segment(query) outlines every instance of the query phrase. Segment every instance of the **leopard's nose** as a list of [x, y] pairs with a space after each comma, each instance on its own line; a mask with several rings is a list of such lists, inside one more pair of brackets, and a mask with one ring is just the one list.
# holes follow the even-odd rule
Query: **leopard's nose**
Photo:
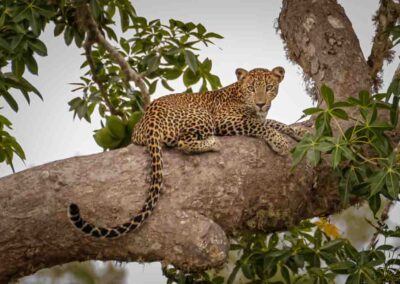
[[264, 103], [256, 103], [257, 106], [261, 109], [267, 104]]

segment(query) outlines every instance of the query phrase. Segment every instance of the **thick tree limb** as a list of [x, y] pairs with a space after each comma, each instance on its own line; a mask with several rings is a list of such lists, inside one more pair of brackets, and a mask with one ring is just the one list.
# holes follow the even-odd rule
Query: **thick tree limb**
[[122, 261], [163, 261], [191, 269], [198, 269], [222, 264], [225, 259], [229, 244], [226, 234], [250, 229], [271, 230], [283, 229], [305, 218], [337, 210], [339, 198], [332, 179], [329, 175], [321, 177], [318, 191], [312, 187], [314, 171], [307, 166], [292, 173], [290, 169], [290, 159], [278, 157], [261, 140], [247, 137], [221, 138], [224, 146], [220, 153], [209, 153], [187, 156], [175, 150], [165, 151], [165, 184], [162, 197], [154, 214], [139, 231], [114, 241], [93, 239], [84, 236], [69, 223], [66, 213], [67, 204], [73, 201], [79, 203], [84, 217], [101, 225], [113, 225], [127, 220], [142, 204], [146, 197], [148, 165], [148, 155], [144, 148], [132, 145], [124, 149], [88, 156], [71, 158], [37, 167], [0, 179], [0, 283], [17, 276], [27, 275], [41, 268], [76, 260], [98, 259], [107, 260], [114, 259]]
[[332, 88], [338, 100], [357, 95], [360, 90], [370, 90], [372, 83], [370, 77], [369, 68], [364, 57], [357, 37], [348, 18], [345, 14], [344, 9], [334, 0], [284, 0], [282, 10], [279, 19], [279, 27], [281, 31], [281, 35], [286, 45], [287, 54], [290, 59], [302, 67], [305, 77], [313, 82], [313, 95], [316, 100], [321, 101], [319, 94], [320, 87], [325, 84]]

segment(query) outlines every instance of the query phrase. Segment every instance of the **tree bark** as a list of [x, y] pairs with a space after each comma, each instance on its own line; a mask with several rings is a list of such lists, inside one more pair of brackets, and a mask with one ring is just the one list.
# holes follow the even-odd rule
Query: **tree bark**
[[166, 150], [164, 156], [165, 163], [163, 195], [154, 213], [142, 228], [126, 237], [115, 240], [98, 240], [84, 236], [68, 222], [66, 207], [71, 202], [77, 202], [80, 206], [84, 217], [98, 224], [111, 226], [126, 221], [140, 208], [145, 198], [148, 185], [148, 154], [143, 147], [132, 145], [126, 148], [109, 152], [58, 161], [30, 169], [0, 179], [0, 256], [0, 283], [17, 276], [27, 275], [41, 268], [76, 260], [86, 260], [90, 259], [130, 261], [163, 261], [188, 269], [200, 269], [221, 265], [226, 258], [229, 245], [226, 235], [249, 229], [266, 231], [283, 229], [303, 219], [336, 207], [338, 197], [329, 184], [316, 195], [312, 187], [313, 179], [313, 170], [304, 166], [302, 170], [290, 171], [290, 158], [276, 156], [262, 140], [246, 137], [222, 137], [223, 146], [220, 153], [207, 153], [199, 155], [185, 155], [176, 150]]
[[[124, 222], [138, 210], [145, 199], [149, 180], [148, 173], [148, 156], [144, 148], [133, 145], [123, 149], [88, 156], [76, 157], [43, 165], [0, 179], [0, 283], [35, 272], [39, 269], [71, 261], [92, 259], [128, 261], [164, 261], [182, 268], [193, 270], [219, 266], [226, 259], [229, 245], [227, 236], [248, 230], [268, 232], [285, 229], [305, 218], [330, 214], [340, 210], [340, 200], [337, 188], [337, 179], [328, 167], [311, 168], [304, 163], [292, 172], [290, 157], [279, 157], [270, 150], [262, 140], [246, 137], [221, 137], [222, 150], [218, 153], [206, 153], [199, 155], [185, 155], [175, 150], [164, 150], [165, 178], [162, 197], [154, 213], [138, 231], [116, 240], [100, 240], [86, 237], [76, 230], [68, 221], [66, 209], [70, 201], [78, 203], [86, 219], [100, 225], [110, 226]], [[355, 34], [341, 6], [335, 0], [284, 0], [279, 24], [289, 57], [302, 67], [306, 76], [315, 82], [316, 90], [324, 83], [332, 87], [337, 97], [341, 99], [355, 95], [361, 90], [371, 88], [369, 70]]]
[[286, 49], [289, 59], [301, 66], [307, 80], [311, 80], [313, 97], [320, 102], [319, 90], [324, 83], [333, 89], [337, 100], [357, 95], [360, 90], [370, 90], [372, 85], [368, 66], [353, 28], [342, 7], [334, 0], [284, 0], [279, 20], [279, 26], [282, 38], [286, 45]]

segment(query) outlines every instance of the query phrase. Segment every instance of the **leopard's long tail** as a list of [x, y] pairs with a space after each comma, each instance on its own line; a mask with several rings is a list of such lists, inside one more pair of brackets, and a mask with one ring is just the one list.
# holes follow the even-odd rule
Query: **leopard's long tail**
[[149, 194], [142, 208], [138, 214], [134, 216], [127, 222], [121, 225], [108, 228], [97, 226], [87, 222], [81, 217], [79, 207], [75, 204], [70, 204], [68, 208], [68, 215], [70, 220], [74, 225], [77, 228], [82, 232], [87, 235], [98, 238], [104, 238], [111, 239], [119, 237], [128, 233], [129, 232], [134, 230], [141, 226], [150, 215], [155, 207], [159, 197], [163, 178], [162, 169], [162, 160], [161, 143], [157, 134], [156, 136], [149, 139], [148, 148], [151, 158], [151, 185], [149, 190]]

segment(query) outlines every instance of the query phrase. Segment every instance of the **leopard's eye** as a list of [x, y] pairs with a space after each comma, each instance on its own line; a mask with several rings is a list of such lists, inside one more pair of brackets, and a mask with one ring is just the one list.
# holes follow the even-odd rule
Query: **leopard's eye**
[[254, 86], [248, 86], [248, 91], [253, 92], [255, 91]]
[[272, 86], [270, 85], [268, 86], [266, 86], [266, 91], [268, 91], [272, 90]]

